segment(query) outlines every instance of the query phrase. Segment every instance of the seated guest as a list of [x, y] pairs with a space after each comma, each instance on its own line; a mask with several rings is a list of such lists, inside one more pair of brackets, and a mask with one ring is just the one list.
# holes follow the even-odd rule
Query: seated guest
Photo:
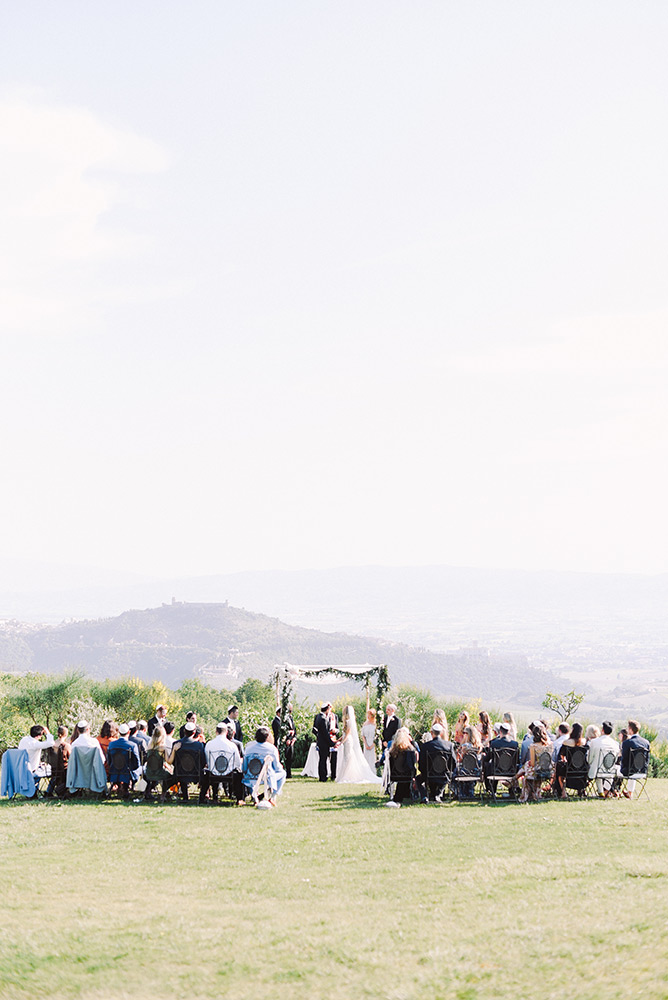
[[108, 747], [111, 742], [118, 738], [118, 725], [111, 720], [105, 720], [101, 728], [100, 733], [97, 739], [102, 749], [105, 759], [105, 767], [108, 776], [109, 771], [107, 757]]
[[130, 720], [127, 724], [129, 729], [128, 736], [129, 741], [135, 744], [141, 765], [145, 760], [145, 756], [146, 746], [143, 739], [138, 736], [138, 722], [135, 720]]
[[536, 727], [541, 727], [540, 720], [536, 720], [528, 726], [527, 732], [523, 739], [520, 749], [520, 766], [523, 766], [528, 760], [530, 753], [530, 749], [534, 741], [534, 732]]
[[570, 733], [570, 727], [567, 723], [563, 722], [558, 726], [556, 737], [553, 744], [553, 760], [555, 763], [558, 758], [560, 748], [563, 743], [568, 737]]
[[470, 722], [469, 715], [466, 711], [462, 711], [459, 716], [454, 728], [453, 741], [458, 744], [462, 744], [465, 740], [465, 729], [469, 726]]
[[439, 723], [433, 722], [430, 734], [430, 739], [422, 744], [419, 753], [419, 762], [420, 782], [423, 788], [423, 794], [432, 801], [440, 799], [446, 787], [448, 776], [444, 775], [442, 779], [428, 778], [430, 768], [429, 764], [430, 758], [445, 756], [450, 776], [454, 770], [455, 762], [453, 744], [447, 740], [447, 735]]
[[[418, 759], [418, 755], [407, 727], [399, 727], [395, 732], [389, 751], [390, 774], [392, 770], [393, 763], [398, 762], [402, 772], [415, 774], [415, 769]], [[410, 795], [412, 779], [395, 781], [394, 793], [391, 801], [400, 805], [404, 798]]]
[[502, 721], [508, 724], [509, 728], [509, 737], [513, 740], [517, 741], [517, 726], [513, 715], [509, 712], [504, 712]]
[[263, 760], [270, 758], [268, 777], [269, 783], [274, 795], [279, 795], [287, 774], [281, 765], [277, 749], [271, 742], [271, 733], [267, 726], [259, 726], [255, 734], [255, 740], [248, 743], [245, 748], [243, 764], [243, 781], [250, 789], [254, 784], [254, 780], [248, 769], [248, 764], [252, 758], [259, 758]]
[[484, 749], [482, 754], [483, 772], [486, 787], [492, 794], [496, 794], [497, 782], [489, 780], [488, 776], [492, 773], [494, 758], [494, 751], [506, 748], [512, 750], [518, 750], [518, 741], [510, 737], [510, 728], [507, 722], [497, 723], [498, 727], [498, 734], [490, 742], [488, 747]]
[[238, 730], [234, 722], [227, 723], [228, 731], [228, 737], [234, 744], [237, 748], [239, 752], [241, 759], [244, 755], [244, 748], [242, 743], [236, 738], [236, 734]]
[[66, 790], [66, 778], [68, 762], [70, 751], [70, 744], [68, 740], [68, 730], [66, 726], [60, 725], [57, 730], [57, 737], [50, 751], [49, 758], [51, 769], [51, 776], [45, 797], [52, 797], [54, 792], [58, 795], [63, 795]]
[[146, 785], [144, 796], [144, 801], [152, 801], [154, 789], [161, 783], [161, 803], [165, 802], [168, 794], [168, 790], [173, 780], [173, 768], [166, 762], [171, 752], [171, 746], [167, 749], [165, 729], [162, 725], [158, 724], [153, 727], [153, 732], [147, 750]]
[[590, 741], [588, 758], [589, 768], [589, 780], [596, 779], [597, 793], [607, 798], [612, 791], [615, 784], [615, 778], [596, 778], [597, 774], [603, 766], [603, 761], [606, 754], [614, 754], [615, 763], [612, 770], [619, 771], [617, 763], [620, 752], [619, 744], [612, 735], [613, 729], [612, 722], [604, 721], [601, 726], [602, 734]]
[[566, 757], [564, 750], [565, 747], [580, 747], [585, 745], [582, 724], [575, 722], [571, 729], [570, 736], [563, 741], [557, 758], [554, 783], [555, 790], [555, 794], [562, 798], [566, 798], [566, 791], [564, 782], [567, 768]]
[[91, 790], [97, 792], [106, 792], [107, 783], [107, 777], [104, 764], [104, 755], [101, 747], [97, 739], [91, 736], [89, 723], [85, 720], [80, 720], [75, 728], [76, 740], [71, 741], [70, 755], [68, 760], [67, 777], [67, 787], [70, 793], [75, 793], [79, 790]]
[[628, 732], [628, 738], [622, 743], [621, 750], [621, 765], [620, 770], [622, 776], [627, 778], [627, 786], [623, 793], [626, 798], [632, 798], [636, 783], [634, 779], [629, 777], [631, 773], [631, 751], [637, 749], [641, 749], [649, 752], [650, 748], [649, 741], [638, 734], [640, 727], [638, 722], [634, 720], [629, 720], [627, 724]]
[[[141, 763], [137, 743], [129, 738], [130, 729], [129, 724], [121, 724], [119, 728], [119, 735], [117, 739], [110, 742], [107, 751], [110, 764], [109, 779], [112, 786], [117, 786], [122, 798], [128, 799], [130, 786], [139, 779], [141, 771]], [[115, 764], [113, 755], [116, 750], [129, 751], [129, 761], [128, 766], [118, 770]]]
[[[179, 776], [178, 771], [177, 753], [181, 749], [188, 749], [199, 759], [202, 776], [206, 765], [206, 756], [203, 743], [196, 735], [196, 724], [192, 721], [187, 721], [183, 728], [185, 735], [182, 739], [174, 743], [167, 763], [176, 765], [175, 776], [180, 786], [182, 801], [187, 802], [189, 798], [188, 793], [188, 781]], [[199, 800], [201, 804], [206, 798], [202, 794], [200, 783], [200, 793]]]
[[526, 762], [521, 767], [517, 777], [523, 777], [523, 789], [519, 799], [520, 802], [537, 801], [541, 795], [542, 785], [545, 777], [539, 770], [540, 756], [547, 749], [551, 762], [552, 746], [545, 728], [538, 722], [533, 722], [531, 728], [533, 739]]
[[193, 723], [193, 732], [196, 728], [196, 724], [197, 720], [196, 713], [190, 710], [186, 715], [185, 719], [185, 723], [180, 727], [179, 734], [179, 738], [182, 739], [186, 738], [186, 727], [189, 723]]
[[593, 740], [601, 736], [601, 731], [599, 727], [595, 725], [591, 724], [587, 726], [585, 733], [585, 740], [588, 745], [592, 740]]
[[24, 736], [19, 742], [18, 747], [19, 750], [26, 750], [28, 754], [28, 767], [34, 776], [41, 768], [41, 756], [42, 750], [50, 748], [54, 745], [54, 736], [48, 731], [47, 727], [38, 724], [31, 727], [29, 735]]
[[147, 731], [148, 725], [145, 720], [137, 720], [137, 730], [135, 735], [137, 739], [141, 740], [144, 744], [145, 751], [148, 747], [149, 739], [150, 739]]
[[489, 715], [486, 711], [481, 711], [479, 714], [479, 721], [476, 727], [480, 734], [481, 742], [483, 747], [487, 746], [493, 737], [493, 733], [491, 721]]
[[166, 721], [163, 726], [164, 734], [164, 741], [165, 747], [169, 753], [173, 746], [174, 740], [173, 735], [175, 728], [175, 724], [170, 721]]
[[[207, 761], [207, 768], [202, 783], [202, 791], [204, 798], [210, 786], [212, 791], [212, 801], [217, 802], [219, 786], [222, 783], [229, 785], [237, 802], [243, 801], [244, 795], [242, 784], [241, 759], [236, 743], [229, 738], [228, 723], [221, 722], [216, 725], [216, 737], [206, 743], [205, 750]], [[227, 761], [227, 769], [223, 777], [216, 775], [215, 761], [220, 755], [224, 755]]]
[[454, 774], [453, 786], [458, 798], [463, 799], [473, 798], [475, 794], [475, 787], [476, 781], [464, 778], [461, 766], [467, 754], [475, 754], [479, 763], [482, 749], [480, 734], [476, 727], [469, 724], [464, 728], [461, 740], [455, 751], [457, 762]]
[[442, 738], [449, 741], [448, 728], [448, 724], [446, 715], [443, 709], [438, 708], [434, 710], [434, 714], [432, 722], [432, 725], [436, 724], [441, 726], [443, 733]]

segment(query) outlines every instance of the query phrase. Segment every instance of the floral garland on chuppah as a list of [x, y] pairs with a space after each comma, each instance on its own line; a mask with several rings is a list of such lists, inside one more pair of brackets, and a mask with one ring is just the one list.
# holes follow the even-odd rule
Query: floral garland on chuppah
[[[370, 704], [370, 686], [372, 678], [376, 678], [376, 720], [382, 719], [382, 703], [390, 687], [389, 672], [386, 664], [374, 665], [369, 664], [357, 665], [308, 665], [298, 666], [287, 663], [276, 665], [271, 681], [276, 685], [277, 695], [281, 708], [281, 723], [279, 739], [279, 751], [283, 758], [287, 729], [284, 721], [287, 715], [287, 709], [292, 699], [293, 681], [303, 681], [310, 683], [326, 683], [334, 677], [343, 680], [349, 679], [364, 682], [367, 698], [367, 709]], [[376, 730], [376, 743], [379, 748], [380, 732]]]

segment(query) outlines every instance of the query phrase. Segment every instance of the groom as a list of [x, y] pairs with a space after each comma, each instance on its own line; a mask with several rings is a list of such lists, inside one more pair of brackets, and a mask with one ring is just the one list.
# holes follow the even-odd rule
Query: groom
[[336, 779], [336, 751], [335, 747], [337, 736], [337, 720], [330, 703], [323, 703], [320, 712], [314, 717], [313, 730], [316, 737], [316, 745], [319, 758], [318, 769], [320, 782], [327, 782], [327, 763], [330, 759], [332, 781]]

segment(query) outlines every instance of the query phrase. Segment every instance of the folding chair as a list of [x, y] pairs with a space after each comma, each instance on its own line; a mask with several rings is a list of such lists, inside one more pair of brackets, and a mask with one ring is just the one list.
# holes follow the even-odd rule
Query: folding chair
[[202, 778], [203, 764], [203, 755], [195, 752], [188, 746], [181, 746], [175, 751], [174, 766], [174, 780], [180, 784], [183, 801], [188, 801], [188, 784], [200, 784]]
[[406, 749], [393, 756], [390, 751], [386, 755], [389, 761], [389, 780], [387, 790], [392, 802], [400, 803], [406, 799], [410, 801], [416, 801], [420, 798], [416, 783], [416, 756], [414, 751]]
[[[624, 778], [622, 789], [622, 793], [629, 798], [633, 798], [636, 785], [640, 785], [640, 790], [638, 794], [638, 798], [644, 793], [649, 802], [649, 796], [646, 789], [649, 765], [650, 751], [640, 747], [631, 748], [629, 760], [629, 773]], [[628, 787], [630, 782], [635, 782], [630, 790]]]
[[607, 750], [601, 757], [598, 763], [595, 774], [590, 778], [588, 790], [592, 795], [604, 795], [606, 798], [614, 789], [619, 777], [619, 767], [617, 763], [619, 756], [618, 752], [611, 750]]
[[473, 750], [466, 750], [461, 759], [456, 765], [453, 776], [454, 783], [455, 782], [472, 788], [472, 796], [461, 796], [458, 791], [458, 797], [475, 797], [475, 786], [482, 778], [482, 772], [480, 759], [477, 753]]
[[505, 783], [509, 788], [509, 794], [517, 797], [517, 787], [515, 779], [519, 766], [519, 748], [503, 747], [499, 748], [492, 748], [488, 768], [484, 768], [484, 788], [494, 801], [497, 797], [498, 783]]
[[215, 751], [207, 751], [207, 770], [209, 782], [215, 786], [212, 794], [217, 798], [217, 786], [222, 786], [228, 796], [230, 796], [233, 783], [238, 781], [238, 771], [235, 772], [234, 765], [234, 753], [225, 751], [220, 749]]
[[29, 759], [27, 749], [8, 748], [3, 751], [0, 769], [0, 795], [6, 796], [11, 799], [16, 795], [20, 794], [27, 798], [33, 798], [36, 794], [36, 786], [34, 777], [29, 767]]
[[269, 776], [272, 758], [268, 755], [264, 757], [252, 755], [246, 755], [244, 759], [243, 784], [247, 786], [257, 808], [269, 808], [274, 797], [274, 793]]
[[563, 775], [564, 796], [567, 796], [567, 789], [576, 790], [579, 798], [585, 797], [589, 783], [588, 746], [562, 746], [561, 760], [565, 762], [565, 771]]
[[433, 801], [440, 802], [448, 792], [450, 788], [455, 762], [452, 752], [444, 749], [437, 748], [430, 753], [427, 752], [427, 772], [425, 777], [426, 789], [429, 798]]
[[552, 759], [552, 752], [548, 747], [544, 747], [537, 755], [533, 772], [533, 779], [535, 795], [536, 798], [542, 798], [546, 792], [551, 791], [553, 787], [554, 767], [554, 763]]

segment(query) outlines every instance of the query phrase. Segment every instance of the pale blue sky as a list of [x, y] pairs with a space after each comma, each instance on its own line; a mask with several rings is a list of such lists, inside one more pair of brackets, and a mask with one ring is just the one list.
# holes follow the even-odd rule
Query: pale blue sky
[[369, 563], [462, 565], [668, 572], [668, 538], [665, 527], [668, 331], [666, 266], [668, 123], [667, 8], [659, 2], [353, 2], [231, 4], [222, 2], [4, 2], [0, 3], [0, 414], [5, 428], [0, 555], [87, 564], [160, 576]]

